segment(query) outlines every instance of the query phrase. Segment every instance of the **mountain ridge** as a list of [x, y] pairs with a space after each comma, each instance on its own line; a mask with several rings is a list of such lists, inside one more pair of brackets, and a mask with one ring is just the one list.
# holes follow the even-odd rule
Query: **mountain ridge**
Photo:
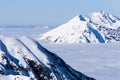
[[40, 43], [36, 41], [31, 38], [25, 37], [18, 38], [14, 38], [8, 37], [0, 36], [0, 79], [5, 80], [9, 78], [11, 80], [17, 80], [15, 79], [22, 80], [96, 80], [92, 78], [85, 75], [80, 72], [77, 71], [72, 68], [67, 64], [60, 58], [55, 54], [49, 51], [43, 47]]
[[57, 27], [56, 28], [49, 31], [43, 34], [40, 38], [40, 40], [42, 40], [58, 43], [106, 43], [118, 41], [120, 40], [120, 35], [119, 37], [120, 31], [119, 32], [120, 28], [120, 18], [117, 17], [110, 14], [106, 13], [103, 11], [97, 11], [99, 12], [95, 12], [88, 16], [84, 16], [80, 15], [75, 16], [75, 17], [66, 23]]

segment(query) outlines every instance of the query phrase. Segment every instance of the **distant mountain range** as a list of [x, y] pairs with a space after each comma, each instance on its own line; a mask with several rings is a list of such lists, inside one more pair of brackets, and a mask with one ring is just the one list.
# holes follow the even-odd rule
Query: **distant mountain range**
[[80, 72], [77, 71], [72, 68], [67, 64], [59, 57], [53, 53], [49, 51], [43, 47], [36, 41], [30, 38], [26, 37], [22, 37], [18, 39], [9, 37], [0, 36], [0, 80], [96, 80], [94, 79], [89, 77]]
[[107, 43], [111, 42], [120, 41], [120, 18], [104, 12], [105, 11], [97, 11], [99, 12], [95, 12], [90, 15], [87, 16], [79, 15], [75, 17], [68, 22], [62, 25], [57, 27], [57, 28], [51, 30], [46, 33], [45, 33], [41, 36], [40, 40], [42, 40], [58, 43]]

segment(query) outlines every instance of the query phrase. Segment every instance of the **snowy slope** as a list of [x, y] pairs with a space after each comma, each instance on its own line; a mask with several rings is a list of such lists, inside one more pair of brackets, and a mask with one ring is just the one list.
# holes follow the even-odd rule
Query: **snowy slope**
[[36, 41], [30, 38], [26, 37], [22, 37], [18, 39], [9, 37], [0, 36], [0, 75], [0, 80], [9, 80], [7, 79], [14, 80], [95, 80], [95, 79], [88, 77], [80, 72], [77, 71], [72, 68], [63, 61], [63, 60], [53, 53], [49, 51], [43, 47]]
[[59, 43], [105, 43], [109, 42], [120, 41], [120, 19], [115, 16], [112, 15], [104, 12], [105, 11], [97, 11], [99, 12], [95, 12], [88, 16], [85, 16], [79, 15], [75, 17], [68, 22], [52, 30], [47, 32], [48, 33], [43, 34], [41, 38], [39, 39], [42, 40], [49, 41]]

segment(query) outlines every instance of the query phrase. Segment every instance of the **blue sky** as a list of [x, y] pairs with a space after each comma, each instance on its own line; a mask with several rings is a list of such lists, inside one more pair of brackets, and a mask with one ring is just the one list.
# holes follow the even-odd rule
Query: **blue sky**
[[91, 12], [99, 11], [103, 10], [103, 11], [119, 16], [120, 14], [120, 0], [0, 0], [0, 24], [10, 24], [27, 25], [33, 25], [37, 24], [48, 25], [58, 25], [62, 24], [66, 22], [75, 16], [79, 14], [87, 15], [93, 13]]

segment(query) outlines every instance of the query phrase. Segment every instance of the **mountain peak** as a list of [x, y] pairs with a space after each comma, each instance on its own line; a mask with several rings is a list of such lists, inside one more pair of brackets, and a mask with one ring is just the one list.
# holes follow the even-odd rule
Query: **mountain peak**
[[106, 18], [110, 15], [109, 14], [104, 12], [105, 11], [96, 11], [98, 12], [94, 12], [88, 17], [93, 18], [99, 19], [102, 18]]
[[93, 14], [100, 14], [104, 15], [108, 13], [105, 13], [105, 11], [97, 11], [92, 13]]
[[90, 16], [84, 16], [80, 15], [75, 17], [68, 22], [63, 25], [59, 26], [53, 30], [46, 32], [48, 33], [43, 34], [43, 35], [40, 39], [44, 40], [49, 41], [60, 43], [104, 43], [109, 42], [120, 41], [120, 19], [119, 19], [116, 17], [110, 14], [106, 13], [103, 11], [93, 12]]

